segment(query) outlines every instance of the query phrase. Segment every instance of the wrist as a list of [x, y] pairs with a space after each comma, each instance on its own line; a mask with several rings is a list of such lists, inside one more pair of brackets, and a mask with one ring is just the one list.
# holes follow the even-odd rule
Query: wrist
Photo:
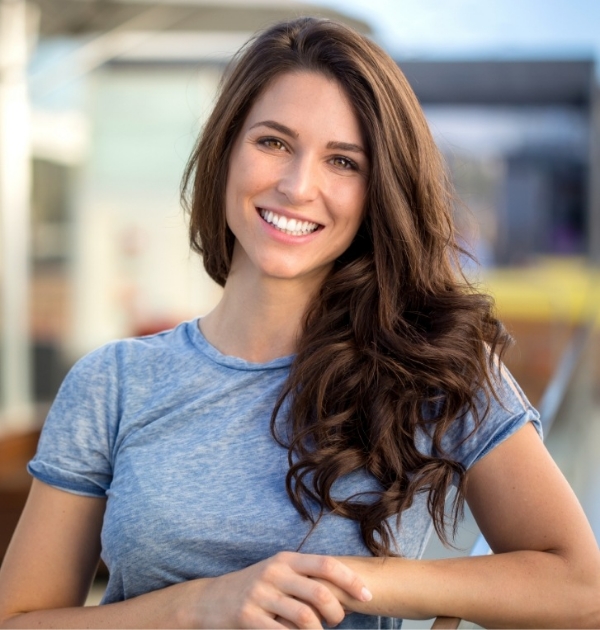
[[170, 627], [186, 629], [205, 627], [204, 621], [206, 616], [203, 612], [202, 601], [205, 589], [213, 578], [201, 578], [180, 583], [171, 587], [175, 591], [169, 601], [170, 603], [169, 618], [173, 625]]
[[[397, 587], [398, 582], [395, 578], [406, 568], [405, 563], [412, 561], [397, 557], [348, 556], [340, 556], [336, 558], [360, 576], [366, 587], [372, 595], [372, 599], [368, 601], [361, 601], [345, 595], [342, 604], [349, 611], [370, 615], [397, 616], [399, 615], [390, 613], [390, 602], [397, 602], [399, 595]], [[391, 588], [391, 581], [395, 586]], [[394, 594], [391, 598], [391, 589]], [[391, 575], [394, 579], [390, 580]]]

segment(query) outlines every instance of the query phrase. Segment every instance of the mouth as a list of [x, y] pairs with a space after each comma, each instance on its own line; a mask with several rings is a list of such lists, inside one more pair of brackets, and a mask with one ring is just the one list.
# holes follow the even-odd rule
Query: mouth
[[268, 223], [276, 229], [286, 234], [294, 236], [303, 236], [312, 233], [322, 227], [320, 224], [308, 221], [303, 221], [279, 215], [270, 210], [266, 210], [262, 208], [257, 208], [260, 215], [263, 220]]

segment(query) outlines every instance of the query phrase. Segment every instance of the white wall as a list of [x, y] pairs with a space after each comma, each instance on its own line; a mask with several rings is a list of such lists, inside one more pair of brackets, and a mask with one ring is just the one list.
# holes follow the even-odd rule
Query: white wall
[[93, 74], [87, 109], [91, 128], [90, 153], [82, 170], [74, 207], [74, 326], [68, 352], [75, 357], [111, 339], [133, 334], [140, 325], [175, 322], [211, 310], [221, 291], [204, 273], [200, 259], [188, 251], [186, 219], [179, 203], [180, 178], [202, 122], [210, 108], [221, 72], [217, 66], [172, 68], [136, 66], [109, 67]]

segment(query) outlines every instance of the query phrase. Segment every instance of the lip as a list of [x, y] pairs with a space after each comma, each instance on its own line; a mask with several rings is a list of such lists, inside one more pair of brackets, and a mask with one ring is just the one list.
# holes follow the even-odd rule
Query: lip
[[314, 223], [318, 225], [317, 231], [324, 226], [322, 224], [301, 214], [295, 214], [285, 209], [277, 207], [269, 206], [255, 206], [256, 210], [260, 217], [260, 210], [270, 211], [278, 215], [286, 217], [286, 219], [294, 219], [297, 221], [306, 221], [310, 223]]
[[[260, 214], [260, 210], [269, 210], [277, 214], [280, 214], [280, 210], [276, 210], [271, 207], [262, 207], [256, 207], [257, 214], [262, 227], [269, 236], [271, 238], [283, 244], [300, 244], [308, 242], [316, 238], [323, 228], [323, 224], [318, 224], [319, 226], [315, 231], [302, 235], [292, 235], [281, 231], [271, 224], [264, 220]], [[290, 214], [281, 212], [281, 214], [287, 218], [294, 218], [297, 220], [308, 221], [308, 219], [298, 219], [298, 217]]]

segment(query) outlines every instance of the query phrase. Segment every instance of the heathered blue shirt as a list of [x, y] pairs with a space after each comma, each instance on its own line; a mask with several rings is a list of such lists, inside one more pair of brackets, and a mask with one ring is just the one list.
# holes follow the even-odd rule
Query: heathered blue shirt
[[[311, 526], [301, 519], [286, 495], [287, 450], [274, 442], [269, 425], [273, 407], [288, 375], [293, 355], [258, 364], [222, 354], [207, 342], [194, 319], [158, 335], [112, 342], [81, 359], [67, 375], [44, 425], [36, 456], [29, 464], [30, 474], [49, 485], [83, 496], [108, 498], [102, 531], [102, 557], [111, 574], [103, 603], [117, 602], [182, 581], [236, 571], [285, 550], [297, 551]], [[505, 368], [499, 388], [502, 405], [492, 400], [492, 409], [477, 433], [465, 440], [472, 427], [472, 417], [457, 421], [446, 438], [445, 445], [467, 468], [530, 420], [541, 434], [539, 417]], [[301, 548], [302, 553], [369, 556], [356, 522], [327, 513]], [[426, 507], [426, 496], [418, 494], [412, 507], [402, 514], [397, 551], [408, 558], [420, 558], [430, 534], [431, 522]], [[339, 497], [379, 488], [375, 480], [362, 471], [338, 480], [333, 493]], [[340, 627], [399, 627], [400, 620], [349, 614]], [[417, 445], [423, 452], [431, 452], [430, 441], [422, 434]]]

